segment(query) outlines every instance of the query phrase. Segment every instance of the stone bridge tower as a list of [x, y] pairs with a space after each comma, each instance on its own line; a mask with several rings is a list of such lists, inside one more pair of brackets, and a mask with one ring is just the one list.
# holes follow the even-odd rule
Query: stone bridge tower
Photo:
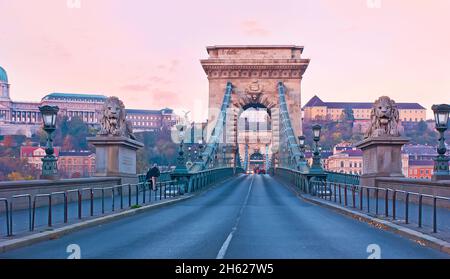
[[224, 141], [232, 146], [237, 141], [239, 146], [240, 154], [244, 154], [244, 147], [248, 145], [242, 135], [236, 136], [237, 120], [242, 112], [251, 107], [267, 109], [271, 119], [271, 134], [261, 135], [260, 139], [254, 142], [250, 142], [250, 149], [261, 148], [261, 153], [265, 153], [259, 145], [270, 146], [271, 153], [278, 151], [278, 144], [280, 139], [279, 122], [279, 104], [277, 84], [282, 81], [286, 88], [286, 100], [295, 135], [302, 135], [301, 98], [301, 83], [302, 77], [309, 64], [309, 59], [302, 59], [303, 46], [290, 45], [250, 45], [248, 46], [211, 46], [207, 47], [209, 58], [200, 61], [209, 81], [209, 90], [208, 135], [210, 135], [219, 114], [227, 83], [231, 81], [233, 88], [231, 106], [227, 114], [227, 125]]

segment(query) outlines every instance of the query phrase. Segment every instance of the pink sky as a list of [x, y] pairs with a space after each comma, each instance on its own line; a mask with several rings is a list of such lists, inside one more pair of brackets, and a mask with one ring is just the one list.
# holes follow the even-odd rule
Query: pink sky
[[198, 60], [207, 57], [206, 45], [247, 44], [296, 44], [305, 46], [304, 57], [312, 60], [303, 80], [302, 105], [315, 94], [327, 101], [374, 101], [379, 95], [389, 95], [398, 102], [419, 102], [428, 109], [435, 103], [450, 103], [450, 0], [368, 0], [376, 5], [371, 9], [367, 0], [294, 0], [290, 1], [234, 0], [221, 1], [205, 0], [180, 1], [124, 0], [81, 0], [81, 8], [68, 8], [66, 0], [0, 0], [0, 65], [8, 71], [11, 88], [11, 95], [14, 100], [37, 100], [51, 92], [96, 93], [119, 96], [129, 108], [153, 109], [167, 107], [194, 111], [193, 118], [198, 121], [206, 118], [207, 110], [208, 82]]

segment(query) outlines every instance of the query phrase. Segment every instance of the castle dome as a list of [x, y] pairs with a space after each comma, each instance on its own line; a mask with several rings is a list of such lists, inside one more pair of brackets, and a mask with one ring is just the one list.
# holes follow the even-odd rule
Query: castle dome
[[0, 82], [3, 83], [8, 83], [8, 79], [6, 71], [0, 66]]

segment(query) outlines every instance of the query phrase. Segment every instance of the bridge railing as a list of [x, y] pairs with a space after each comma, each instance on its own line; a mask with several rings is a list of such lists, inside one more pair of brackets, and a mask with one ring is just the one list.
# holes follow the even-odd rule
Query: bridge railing
[[[158, 181], [163, 182], [172, 180], [171, 179], [171, 171], [164, 171], [166, 172], [161, 172], [159, 178], [158, 176]], [[146, 181], [146, 173], [142, 173], [144, 174], [138, 174], [138, 182], [141, 183]]]
[[351, 208], [378, 218], [382, 218], [399, 223], [414, 225], [421, 229], [429, 229], [434, 233], [438, 232], [438, 228], [446, 232], [450, 232], [450, 197], [427, 194], [411, 191], [400, 190], [387, 187], [386, 188], [374, 187], [359, 185], [359, 177], [352, 175], [326, 172], [323, 176], [312, 175], [287, 168], [271, 169], [271, 174], [279, 177], [302, 193], [310, 194], [324, 200], [338, 204], [342, 206]]
[[222, 181], [235, 175], [235, 174], [244, 173], [244, 169], [240, 167], [232, 168], [234, 167], [224, 167], [220, 168], [210, 169], [190, 174], [189, 180], [187, 184], [186, 192], [195, 192], [217, 183]]
[[327, 181], [330, 181], [338, 183], [350, 184], [359, 185], [360, 183], [360, 177], [361, 176], [357, 175], [342, 173], [328, 171], [324, 171], [327, 175]]
[[[313, 187], [317, 188], [317, 195], [319, 198], [339, 204], [345, 207], [349, 207], [374, 216], [379, 217], [406, 224], [415, 224], [418, 228], [429, 227], [433, 233], [437, 233], [439, 226], [448, 233], [450, 230], [450, 212], [447, 208], [450, 203], [450, 197], [426, 194], [389, 188], [382, 188], [351, 184], [339, 183], [327, 181], [312, 181]], [[430, 202], [426, 203], [427, 198]], [[446, 202], [447, 206], [442, 205]]]
[[[152, 189], [151, 185], [145, 181], [134, 184], [129, 184], [117, 185], [106, 187], [94, 187], [74, 189], [67, 190], [42, 194], [26, 194], [16, 195], [9, 198], [0, 198], [0, 204], [4, 209], [0, 214], [0, 235], [11, 236], [18, 233], [32, 232], [38, 229], [55, 227], [53, 226], [71, 223], [87, 218], [92, 218], [95, 216], [101, 216], [125, 209], [136, 208], [158, 201], [175, 197], [181, 195], [184, 191], [184, 185], [174, 180], [158, 181], [156, 188]], [[14, 205], [23, 199], [27, 199], [28, 205], [27, 209], [16, 209]], [[71, 196], [76, 197], [74, 201], [70, 202], [68, 201]], [[213, 179], [218, 179], [216, 175]]]

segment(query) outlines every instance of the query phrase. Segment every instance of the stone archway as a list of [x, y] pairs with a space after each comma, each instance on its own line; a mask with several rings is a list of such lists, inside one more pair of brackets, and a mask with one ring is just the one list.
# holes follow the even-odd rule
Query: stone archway
[[[295, 136], [301, 135], [302, 127], [301, 118], [301, 83], [302, 77], [309, 64], [309, 59], [300, 58], [304, 47], [291, 45], [284, 46], [216, 46], [206, 47], [210, 58], [201, 60], [202, 66], [208, 77], [209, 87], [208, 135], [210, 135], [218, 117], [222, 103], [227, 82], [232, 82], [233, 90], [231, 97], [231, 104], [227, 113], [226, 126], [226, 135], [224, 135], [225, 144], [236, 144], [237, 120], [241, 112], [251, 107], [265, 107], [270, 116], [272, 125], [272, 151], [277, 152], [280, 139], [279, 130], [279, 109], [278, 82], [282, 81], [286, 88], [286, 101]], [[239, 144], [240, 155], [242, 155], [243, 145]]]

